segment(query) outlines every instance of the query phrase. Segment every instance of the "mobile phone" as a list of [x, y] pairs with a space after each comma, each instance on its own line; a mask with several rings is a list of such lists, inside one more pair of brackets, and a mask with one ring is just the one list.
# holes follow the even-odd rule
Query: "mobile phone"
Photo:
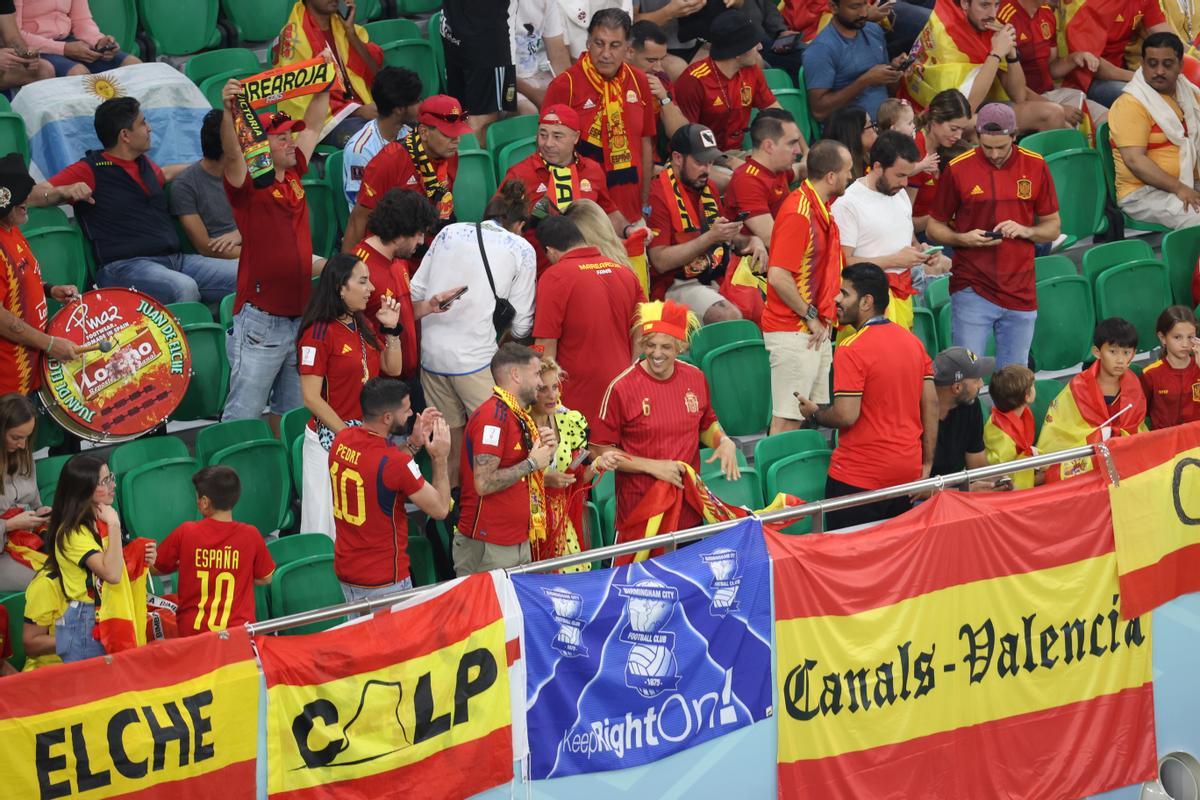
[[118, 49], [118, 44], [110, 42], [105, 44], [102, 46], [94, 48], [97, 52], [109, 52], [114, 51]]
[[737, 214], [734, 217], [731, 221], [744, 222], [750, 215], [748, 211], [742, 211]]
[[900, 71], [905, 71], [915, 63], [916, 57], [909, 53], [901, 62], [894, 67]]
[[585, 447], [576, 456], [572, 461], [569, 468], [570, 470], [574, 470], [583, 464], [587, 459], [590, 453]]
[[1001, 232], [995, 231], [986, 231], [982, 233], [985, 238], [994, 239], [1001, 239], [1005, 237]]
[[772, 50], [776, 52], [789, 52], [795, 49], [799, 36], [798, 34], [790, 34], [785, 36], [781, 36], [772, 43]]
[[453, 303], [460, 298], [467, 292], [469, 287], [464, 286], [449, 298], [439, 304], [439, 309], [443, 311], [448, 310], [452, 303]]
[[923, 251], [926, 256], [935, 254], [940, 253], [944, 250], [944, 246], [930, 246]]
[[350, 8], [346, 0], [338, 0], [337, 7], [337, 13], [344, 19], [348, 19], [350, 12]]
[[1007, 475], [1003, 475], [996, 479], [993, 484], [996, 489], [1000, 489], [1002, 488], [1009, 489], [1013, 488], [1013, 480], [1011, 476]]

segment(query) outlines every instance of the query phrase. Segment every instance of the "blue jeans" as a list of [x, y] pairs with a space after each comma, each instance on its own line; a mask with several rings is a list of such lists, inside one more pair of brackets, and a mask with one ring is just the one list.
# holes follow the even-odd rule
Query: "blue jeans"
[[96, 623], [96, 611], [94, 603], [73, 601], [68, 606], [63, 616], [56, 622], [55, 637], [56, 654], [67, 663], [105, 655], [103, 647], [100, 642], [93, 638], [93, 633]]
[[1014, 363], [1024, 366], [1028, 364], [1029, 351], [1033, 336], [1037, 312], [1006, 309], [983, 298], [969, 288], [951, 294], [952, 314], [952, 339], [954, 345], [965, 347], [980, 355], [986, 351], [989, 336], [994, 330], [996, 343], [995, 369]]
[[[108, 56], [89, 63], [78, 61], [64, 55], [41, 53], [40, 58], [49, 62], [55, 69], [55, 77], [65, 77], [74, 66], [83, 66], [87, 68], [90, 74], [94, 75], [120, 67], [129, 54], [120, 50], [110, 52]], [[64, 38], [56, 40], [65, 43], [79, 41], [73, 34]]]
[[1087, 92], [1087, 98], [1109, 108], [1123, 92], [1126, 82], [1117, 80], [1093, 80]]
[[149, 295], [163, 304], [203, 301], [216, 303], [236, 289], [238, 261], [215, 258], [194, 254], [177, 253], [163, 256], [141, 257], [112, 261], [99, 268], [96, 281], [98, 288], [115, 287], [132, 288]]
[[[384, 586], [368, 588], [356, 586], [342, 582], [340, 583], [346, 602], [349, 603], [391, 595], [409, 589], [413, 588], [411, 575], [398, 582]], [[351, 614], [347, 616], [352, 619], [364, 614]]]
[[296, 342], [300, 319], [272, 315], [245, 302], [234, 318], [232, 330], [227, 337], [227, 354], [230, 366], [230, 389], [222, 416], [222, 421], [259, 417], [269, 402], [272, 413], [280, 415], [303, 404], [300, 388], [296, 352]]

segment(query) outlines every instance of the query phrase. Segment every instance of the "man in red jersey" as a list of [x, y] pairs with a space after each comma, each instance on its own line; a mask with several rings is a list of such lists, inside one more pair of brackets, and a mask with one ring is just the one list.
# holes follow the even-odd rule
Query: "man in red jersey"
[[[1061, 57], [1057, 55], [1058, 27], [1058, 14], [1052, 6], [1039, 0], [1002, 0], [996, 19], [1000, 24], [1011, 25], [1015, 32], [1017, 55], [1024, 73], [1028, 90], [1062, 105], [1066, 124], [1071, 127], [1079, 125], [1083, 116], [1083, 93], [1078, 89], [1056, 87], [1056, 83], [1078, 67], [1094, 73], [1099, 66], [1099, 58], [1092, 53], [1084, 51], [1073, 52]], [[1105, 109], [1097, 103], [1093, 108], [1093, 121], [1098, 122]]]
[[[536, 152], [511, 167], [506, 174], [500, 188], [512, 180], [520, 181], [525, 187], [532, 217], [540, 220], [552, 213], [563, 214], [575, 199], [595, 200], [608, 215], [617, 234], [624, 237], [629, 223], [610, 199], [604, 171], [596, 161], [577, 155], [575, 150], [580, 134], [579, 115], [565, 104], [544, 108], [539, 121]], [[529, 224], [523, 234], [533, 246], [538, 256], [538, 275], [542, 274], [549, 265], [538, 239], [537, 225]]]
[[[833, 451], [826, 486], [826, 497], [830, 499], [917, 480], [929, 476], [934, 457], [939, 421], [939, 407], [933, 380], [932, 363], [921, 342], [912, 333], [885, 318], [890, 290], [885, 272], [874, 264], [858, 263], [845, 268], [837, 302], [839, 322], [855, 327], [858, 331], [839, 344], [834, 357], [834, 398], [832, 406], [821, 408], [802, 395], [795, 396], [802, 414], [812, 424], [839, 429], [838, 445]], [[907, 497], [889, 499], [828, 513], [825, 528], [834, 529], [891, 518], [911, 508]]]
[[537, 289], [538, 304], [532, 333], [546, 355], [555, 359], [567, 374], [562, 386], [562, 402], [566, 407], [581, 412], [590, 422], [598, 415], [603, 395], [611, 380], [631, 363], [630, 328], [642, 295], [640, 282], [633, 271], [609, 260], [596, 248], [588, 245], [574, 222], [566, 217], [552, 217], [541, 222], [542, 238], [552, 265], [540, 278]]
[[210, 631], [222, 631], [256, 621], [254, 586], [270, 584], [275, 565], [262, 536], [254, 526], [232, 520], [232, 511], [242, 493], [239, 477], [231, 467], [218, 465], [203, 468], [193, 476], [201, 520], [182, 524], [169, 534], [159, 547], [153, 568], [155, 574], [179, 573], [177, 623], [180, 636], [196, 635]]
[[47, 286], [43, 284], [39, 263], [18, 227], [28, 221], [26, 201], [35, 183], [28, 171], [21, 156], [14, 153], [0, 158], [0, 394], [15, 392], [28, 395], [41, 385], [41, 353], [61, 361], [77, 357], [76, 347], [67, 340], [47, 335], [45, 330], [48, 319], [46, 293], [62, 303], [79, 296], [75, 286]]
[[656, 131], [655, 102], [644, 73], [626, 63], [632, 20], [622, 9], [607, 8], [596, 12], [589, 21], [587, 50], [572, 67], [554, 79], [548, 88], [543, 103], [545, 109], [563, 103], [578, 112], [582, 136], [577, 145], [578, 154], [596, 160], [604, 169], [611, 199], [627, 220], [636, 221], [644, 217], [643, 208], [649, 195], [653, 161], [652, 141]]
[[770, 434], [799, 429], [803, 419], [789, 400], [795, 391], [818, 402], [827, 402], [838, 282], [843, 262], [838, 227], [828, 206], [843, 193], [851, 178], [851, 158], [846, 146], [832, 140], [816, 142], [807, 159], [809, 176], [797, 190], [789, 195], [780, 214], [768, 262], [766, 303], [762, 317], [765, 345], [770, 355], [773, 410]]
[[[605, 394], [598, 418], [593, 422], [591, 443], [596, 458], [615, 448], [629, 457], [618, 462], [616, 480], [616, 525], [618, 530], [658, 479], [682, 488], [683, 462], [700, 472], [699, 445], [715, 449], [708, 463], [719, 460], [722, 473], [732, 481], [740, 478], [736, 443], [725, 435], [711, 406], [706, 378], [698, 368], [676, 359], [686, 348], [689, 337], [700, 327], [697, 317], [682, 305], [670, 301], [640, 304], [635, 329], [644, 359], [630, 367], [613, 380]], [[700, 515], [685, 503], [679, 521], [679, 530], [701, 523]]]
[[654, 109], [658, 118], [655, 154], [658, 161], [670, 157], [665, 148], [674, 132], [688, 121], [674, 101], [674, 85], [666, 70], [666, 62], [673, 57], [668, 54], [668, 36], [658, 24], [647, 19], [642, 19], [634, 23], [631, 30], [631, 49], [629, 63], [645, 73], [650, 90], [654, 98]]
[[343, 429], [336, 436], [328, 454], [336, 532], [334, 566], [347, 603], [389, 595], [412, 587], [407, 550], [408, 528], [405, 505], [409, 500], [431, 518], [443, 520], [452, 508], [447, 463], [450, 441], [448, 427], [438, 414], [427, 412], [419, 417], [410, 440], [411, 445], [424, 446], [432, 462], [432, 483], [426, 481], [411, 456], [411, 447], [398, 446], [392, 439], [402, 433], [411, 414], [408, 385], [394, 378], [379, 377], [366, 381], [359, 395], [364, 424]]
[[723, 208], [719, 192], [709, 177], [712, 163], [721, 155], [713, 132], [703, 125], [689, 124], [678, 129], [671, 140], [671, 159], [667, 167], [656, 177], [651, 194], [650, 227], [654, 236], [647, 253], [651, 267], [650, 296], [655, 299], [666, 299], [688, 306], [705, 324], [741, 318], [741, 313], [735, 305], [719, 293], [720, 277], [730, 265], [733, 252], [749, 254], [760, 265], [766, 261], [766, 247], [758, 237], [740, 235], [741, 223], [731, 220], [732, 215]]
[[1157, 0], [1082, 0], [1069, 4], [1065, 25], [1065, 40], [1069, 53], [1089, 53], [1099, 56], [1095, 67], [1089, 61], [1077, 66], [1064, 80], [1064, 85], [1085, 90], [1089, 99], [1110, 108], [1122, 92], [1125, 84], [1132, 79], [1138, 64], [1130, 61], [1127, 50], [1131, 44], [1153, 33], [1172, 32], [1161, 5]]
[[403, 139], [384, 146], [365, 167], [358, 194], [348, 219], [342, 249], [348, 253], [362, 237], [367, 218], [381, 196], [389, 189], [397, 187], [422, 191], [434, 206], [443, 224], [453, 220], [453, 199], [452, 188], [457, 174], [459, 137], [471, 132], [466, 113], [457, 99], [446, 95], [434, 95], [421, 102], [416, 128]]
[[751, 108], [779, 107], [779, 103], [767, 85], [759, 58], [761, 46], [756, 26], [744, 12], [732, 9], [723, 12], [712, 21], [710, 32], [711, 49], [709, 57], [690, 65], [675, 83], [675, 97], [684, 115], [690, 122], [704, 125], [712, 129], [717, 138], [718, 147], [725, 152], [740, 151], [744, 134], [749, 125]]
[[368, 218], [366, 236], [352, 251], [367, 266], [371, 283], [374, 288], [363, 314], [379, 335], [378, 323], [375, 317], [385, 297], [395, 299], [399, 305], [403, 364], [400, 377], [409, 380], [416, 378], [420, 364], [420, 354], [417, 321], [428, 315], [448, 310], [459, 287], [436, 294], [426, 300], [415, 303], [411, 299], [409, 259], [437, 224], [434, 208], [420, 192], [393, 187], [385, 193]]
[[537, 427], [527, 409], [535, 402], [540, 384], [541, 359], [538, 353], [529, 347], [510, 342], [500, 346], [491, 362], [491, 372], [495, 385], [493, 394], [472, 414], [466, 425], [460, 469], [462, 495], [459, 522], [453, 539], [452, 550], [455, 572], [460, 576], [528, 563], [531, 559], [531, 540], [545, 538], [547, 521], [543, 471], [548, 467], [557, 446], [553, 430]]
[[796, 160], [807, 151], [801, 132], [791, 113], [781, 109], [767, 109], [757, 116], [750, 130], [753, 150], [748, 159], [734, 171], [723, 196], [729, 213], [735, 215], [743, 212], [749, 215], [745, 221], [743, 231], [756, 236], [769, 246], [775, 221], [790, 190], [791, 182], [799, 179], [802, 169]]
[[275, 173], [271, 185], [258, 189], [250, 178], [234, 126], [240, 82], [232, 78], [223, 88], [224, 113], [221, 125], [226, 190], [242, 239], [232, 333], [227, 344], [230, 366], [229, 394], [222, 416], [223, 421], [259, 417], [269, 403], [273, 428], [282, 414], [302, 404], [296, 361], [295, 343], [300, 319], [308, 302], [314, 265], [308, 209], [301, 183], [318, 140], [329, 101], [329, 90], [317, 94], [309, 104], [304, 121], [297, 121], [280, 112], [259, 115], [269, 142]]

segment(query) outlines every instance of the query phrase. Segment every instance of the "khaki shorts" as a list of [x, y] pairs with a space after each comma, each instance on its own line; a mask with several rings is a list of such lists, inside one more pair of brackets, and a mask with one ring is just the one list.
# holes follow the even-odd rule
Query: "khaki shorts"
[[702, 321], [705, 314], [713, 305], [726, 299], [712, 286], [703, 284], [694, 278], [686, 280], [675, 280], [665, 293], [666, 299], [685, 305], [691, 309]]
[[460, 577], [497, 569], [509, 568], [528, 563], [532, 560], [530, 544], [527, 540], [517, 545], [498, 545], [466, 537], [455, 531], [452, 542], [452, 555], [456, 577]]
[[444, 375], [421, 371], [421, 380], [427, 407], [434, 407], [442, 414], [450, 428], [463, 428], [471, 414], [492, 395], [494, 383], [490, 369], [486, 367], [476, 372], [463, 375]]
[[809, 349], [810, 334], [798, 332], [766, 332], [764, 336], [764, 343], [770, 357], [773, 416], [783, 419], [803, 420], [794, 393], [798, 392], [812, 402], [822, 405], [830, 403], [829, 381], [832, 359], [832, 344], [827, 340], [817, 349]]

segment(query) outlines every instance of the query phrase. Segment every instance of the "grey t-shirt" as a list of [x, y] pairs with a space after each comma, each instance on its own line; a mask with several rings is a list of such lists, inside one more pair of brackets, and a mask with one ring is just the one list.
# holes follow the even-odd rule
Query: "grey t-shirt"
[[198, 214], [203, 222], [210, 237], [217, 237], [237, 229], [230, 204], [225, 193], [222, 176], [213, 176], [204, 170], [199, 161], [185, 169], [170, 185], [170, 210], [173, 215]]

